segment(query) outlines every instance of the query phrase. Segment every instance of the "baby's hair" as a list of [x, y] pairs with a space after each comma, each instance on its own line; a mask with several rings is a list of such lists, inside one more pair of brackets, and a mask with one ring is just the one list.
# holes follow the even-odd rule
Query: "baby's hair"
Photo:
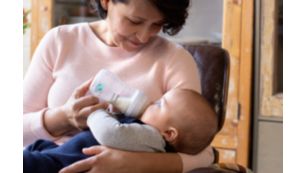
[[[196, 92], [191, 90], [183, 89], [181, 91], [182, 97], [180, 97], [184, 99], [183, 104], [184, 107], [180, 109], [181, 115], [173, 116], [180, 118], [180, 122], [178, 119], [175, 123], [178, 131], [178, 137], [176, 142], [173, 147], [179, 152], [190, 154], [197, 154], [208, 146], [212, 141], [217, 132], [217, 116], [215, 112], [211, 106], [208, 102], [203, 96]], [[181, 117], [183, 119], [181, 122]]]

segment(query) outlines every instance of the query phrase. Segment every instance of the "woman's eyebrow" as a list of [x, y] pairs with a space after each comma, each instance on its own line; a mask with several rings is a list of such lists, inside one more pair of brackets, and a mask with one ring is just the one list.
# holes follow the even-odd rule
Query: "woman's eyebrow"
[[131, 17], [139, 20], [148, 20], [142, 17], [137, 16], [133, 16]]
[[[140, 20], [143, 21], [149, 20], [148, 19], [138, 16], [130, 16], [134, 19]], [[161, 19], [155, 22], [153, 23], [157, 23], [160, 24], [164, 22], [164, 19]]]

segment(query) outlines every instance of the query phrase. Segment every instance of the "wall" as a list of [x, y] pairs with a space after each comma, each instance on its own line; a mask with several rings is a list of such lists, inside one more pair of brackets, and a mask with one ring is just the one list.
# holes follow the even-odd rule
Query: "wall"
[[212, 42], [216, 42], [220, 43], [221, 41], [222, 26], [223, 6], [223, 0], [191, 0], [191, 4], [189, 12], [189, 16], [183, 29], [178, 35], [171, 39], [179, 41], [181, 40], [186, 41], [203, 41], [203, 40]]

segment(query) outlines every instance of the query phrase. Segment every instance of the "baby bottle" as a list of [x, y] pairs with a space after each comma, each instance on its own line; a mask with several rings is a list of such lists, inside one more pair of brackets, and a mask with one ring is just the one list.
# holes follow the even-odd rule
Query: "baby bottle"
[[109, 71], [105, 69], [101, 69], [98, 73], [91, 84], [89, 91], [90, 93], [99, 98], [100, 101], [105, 101], [112, 104], [123, 113], [127, 116], [131, 116], [135, 117], [141, 114], [144, 110], [147, 105], [147, 98], [145, 94], [141, 91], [137, 89], [132, 88], [127, 85], [114, 74]]

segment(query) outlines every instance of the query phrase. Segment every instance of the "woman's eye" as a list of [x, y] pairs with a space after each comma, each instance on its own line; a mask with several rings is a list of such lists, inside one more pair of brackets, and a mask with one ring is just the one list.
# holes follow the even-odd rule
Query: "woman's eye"
[[142, 22], [141, 21], [137, 21], [129, 19], [128, 19], [130, 23], [137, 25], [141, 24]]

